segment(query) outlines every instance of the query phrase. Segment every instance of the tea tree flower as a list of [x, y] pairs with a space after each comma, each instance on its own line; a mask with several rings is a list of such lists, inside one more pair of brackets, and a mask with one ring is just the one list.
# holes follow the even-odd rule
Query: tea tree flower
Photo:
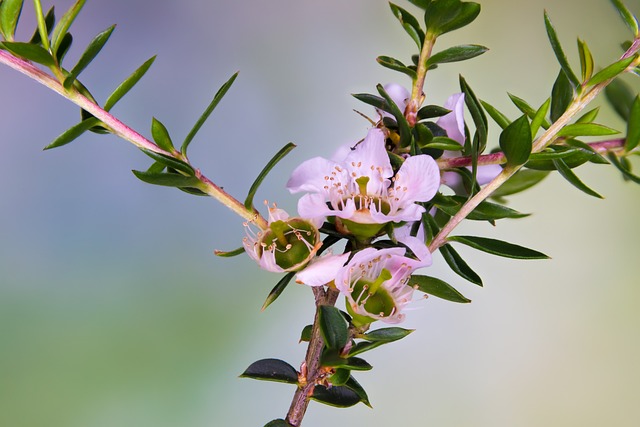
[[290, 218], [286, 211], [274, 207], [269, 209], [269, 215], [268, 228], [254, 233], [247, 222], [246, 225], [247, 235], [243, 240], [243, 245], [248, 255], [258, 263], [261, 268], [273, 272], [281, 272], [298, 271], [305, 267], [321, 246], [320, 235], [315, 223], [301, 218]]
[[299, 200], [298, 211], [301, 216], [310, 218], [335, 217], [337, 227], [360, 238], [366, 239], [376, 236], [385, 224], [390, 222], [411, 221], [419, 220], [425, 209], [415, 203], [429, 201], [437, 192], [440, 182], [439, 168], [436, 163], [430, 156], [422, 155], [413, 156], [406, 159], [395, 176], [385, 147], [385, 136], [382, 130], [375, 128], [370, 130], [362, 142], [356, 144], [342, 160], [330, 160], [319, 157], [313, 158], [304, 162], [294, 170], [287, 184], [287, 188], [293, 193], [308, 192]]

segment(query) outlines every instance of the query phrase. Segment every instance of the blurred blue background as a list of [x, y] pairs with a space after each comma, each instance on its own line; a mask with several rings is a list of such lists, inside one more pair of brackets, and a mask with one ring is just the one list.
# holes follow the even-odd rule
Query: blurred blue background
[[[285, 385], [236, 378], [253, 360], [277, 356], [298, 367], [305, 349], [297, 343], [301, 328], [311, 320], [313, 305], [310, 289], [294, 285], [264, 313], [259, 309], [278, 276], [260, 271], [246, 256], [219, 260], [212, 251], [238, 247], [244, 232], [241, 221], [215, 201], [141, 183], [129, 171], [148, 167], [149, 159], [130, 145], [111, 136], [86, 135], [72, 145], [43, 153], [42, 148], [79, 118], [77, 107], [4, 66], [0, 70], [0, 425], [9, 427], [214, 426], [259, 426], [286, 413], [293, 390]], [[344, 411], [311, 403], [304, 425], [495, 426], [638, 426], [640, 389], [640, 287], [637, 280], [639, 187], [624, 183], [611, 166], [580, 167], [579, 175], [607, 198], [603, 201], [584, 196], [557, 176], [511, 200], [514, 207], [533, 216], [496, 225], [468, 224], [462, 230], [524, 244], [553, 256], [549, 261], [511, 261], [461, 249], [486, 282], [483, 289], [464, 283], [450, 273], [438, 255], [428, 274], [449, 280], [474, 302], [464, 306], [433, 299], [417, 303], [403, 326], [418, 329], [409, 338], [371, 353], [372, 372], [356, 375], [371, 397], [373, 411], [361, 405]], [[299, 145], [266, 180], [257, 197], [295, 212], [296, 199], [283, 188], [290, 171], [312, 155], [329, 156], [338, 145], [361, 138], [369, 125], [351, 109], [371, 110], [348, 94], [375, 91], [375, 84], [408, 80], [375, 64], [375, 57], [386, 53], [407, 62], [415, 47], [382, 1], [207, 1], [89, 0], [74, 29], [75, 43], [67, 61], [73, 63], [94, 34], [115, 23], [119, 25], [104, 51], [81, 78], [102, 103], [114, 87], [149, 56], [159, 57], [139, 86], [112, 111], [129, 125], [148, 136], [152, 115], [165, 123], [176, 141], [181, 141], [219, 86], [239, 69], [241, 75], [192, 146], [191, 159], [207, 176], [241, 199], [266, 160], [289, 140]], [[542, 24], [546, 6], [576, 67], [575, 36], [587, 40], [600, 66], [616, 59], [628, 32], [606, 0], [533, 1], [487, 0], [477, 21], [464, 30], [442, 37], [436, 48], [474, 42], [492, 48], [485, 56], [460, 64], [446, 64], [429, 75], [426, 90], [429, 103], [442, 104], [458, 87], [458, 74], [463, 74], [478, 96], [515, 117], [506, 90], [539, 105], [547, 98], [557, 70]], [[19, 35], [29, 38], [34, 24], [29, 1]], [[622, 128], [622, 122], [604, 107], [599, 121]], [[58, 17], [73, 2], [56, 2]], [[628, 3], [638, 13], [638, 1]]]

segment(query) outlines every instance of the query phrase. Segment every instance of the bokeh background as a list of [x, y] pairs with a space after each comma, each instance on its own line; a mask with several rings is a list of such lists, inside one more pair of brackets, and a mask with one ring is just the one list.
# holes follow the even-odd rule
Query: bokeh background
[[[0, 72], [0, 425], [8, 427], [217, 426], [258, 426], [285, 414], [293, 391], [291, 386], [238, 379], [238, 375], [257, 358], [279, 357], [298, 367], [305, 347], [297, 343], [301, 328], [311, 320], [313, 306], [310, 289], [294, 285], [264, 313], [259, 308], [278, 277], [260, 270], [246, 257], [216, 259], [212, 250], [237, 248], [244, 233], [241, 221], [215, 201], [141, 183], [129, 171], [148, 167], [149, 159], [128, 144], [111, 136], [86, 135], [70, 146], [43, 153], [42, 148], [78, 119], [77, 107], [4, 66]], [[612, 167], [584, 166], [578, 174], [607, 200], [590, 199], [556, 176], [511, 200], [514, 208], [535, 214], [525, 219], [464, 226], [464, 231], [504, 239], [532, 247], [553, 256], [549, 261], [511, 261], [461, 249], [486, 282], [483, 289], [463, 282], [450, 273], [438, 255], [428, 273], [455, 283], [474, 303], [462, 306], [431, 298], [416, 305], [403, 326], [417, 329], [409, 338], [375, 351], [367, 358], [376, 369], [356, 376], [369, 393], [374, 408], [334, 409], [311, 403], [305, 426], [347, 425], [458, 426], [640, 426], [640, 286], [638, 278], [640, 188], [624, 182]], [[375, 91], [375, 83], [408, 80], [375, 64], [375, 57], [384, 53], [407, 61], [415, 48], [383, 1], [357, 0], [204, 1], [89, 0], [74, 29], [75, 47], [67, 59], [72, 63], [93, 35], [114, 23], [119, 24], [108, 46], [81, 78], [102, 102], [114, 87], [149, 56], [159, 57], [142, 83], [113, 110], [126, 123], [148, 135], [152, 115], [166, 123], [176, 141], [184, 137], [219, 86], [239, 69], [240, 77], [192, 146], [191, 160], [224, 188], [241, 199], [266, 160], [289, 140], [299, 145], [266, 180], [258, 195], [294, 212], [296, 201], [283, 187], [293, 167], [313, 155], [329, 156], [338, 145], [361, 138], [368, 124], [351, 110], [371, 111], [348, 94]], [[607, 0], [528, 1], [484, 0], [480, 17], [469, 28], [443, 37], [436, 47], [475, 42], [492, 48], [485, 56], [460, 64], [446, 64], [429, 75], [426, 90], [429, 103], [442, 104], [458, 87], [458, 75], [462, 73], [479, 96], [515, 117], [506, 90], [539, 105], [547, 97], [558, 69], [544, 32], [543, 7], [548, 10], [576, 67], [575, 36], [586, 39], [600, 65], [614, 61], [628, 32]], [[31, 37], [33, 17], [29, 1], [19, 35]], [[621, 128], [623, 123], [605, 106], [600, 121]], [[60, 0], [55, 4], [59, 17], [72, 1]], [[628, 0], [634, 12], [640, 11], [638, 0]]]

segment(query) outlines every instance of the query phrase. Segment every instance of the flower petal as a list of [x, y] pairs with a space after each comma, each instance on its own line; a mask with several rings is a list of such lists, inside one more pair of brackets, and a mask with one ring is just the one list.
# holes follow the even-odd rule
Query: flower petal
[[451, 110], [451, 112], [441, 117], [435, 123], [446, 131], [448, 137], [464, 145], [465, 138], [464, 123], [464, 93], [457, 93], [450, 96], [444, 105], [445, 108]]
[[435, 195], [440, 185], [440, 171], [438, 166], [434, 159], [427, 155], [418, 155], [407, 158], [402, 165], [396, 175], [393, 187], [393, 197], [397, 200], [398, 206], [406, 206], [417, 201], [424, 202], [431, 200]]
[[341, 182], [346, 182], [345, 172], [341, 169], [339, 164], [320, 157], [316, 157], [306, 161], [301, 164], [292, 172], [291, 176], [286, 185], [287, 189], [292, 193], [296, 193], [302, 191], [327, 193], [329, 185], [337, 180]]
[[341, 255], [326, 254], [327, 255], [314, 259], [310, 264], [296, 275], [296, 282], [310, 286], [322, 286], [327, 284], [334, 280], [339, 269], [341, 269], [347, 260], [350, 253], [348, 252]]
[[364, 140], [360, 143], [346, 156], [344, 164], [348, 172], [352, 182], [355, 186], [355, 180], [362, 176], [369, 177], [369, 181], [367, 184], [367, 194], [379, 194], [387, 188], [389, 184], [388, 179], [393, 175], [393, 171], [385, 146], [385, 137], [383, 131], [373, 127], [368, 133]]

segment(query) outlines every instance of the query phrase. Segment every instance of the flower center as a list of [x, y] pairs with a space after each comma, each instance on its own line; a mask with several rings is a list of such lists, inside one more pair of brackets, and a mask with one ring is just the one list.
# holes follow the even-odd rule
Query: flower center
[[286, 270], [294, 267], [306, 261], [315, 249], [316, 243], [316, 233], [311, 224], [301, 219], [294, 219], [285, 221], [279, 220], [271, 223], [269, 230], [265, 232], [262, 242], [263, 250], [273, 251], [277, 265]]
[[373, 281], [362, 278], [356, 281], [353, 286], [352, 296], [356, 304], [363, 306], [367, 313], [383, 317], [390, 316], [393, 312], [395, 308], [395, 304], [394, 300], [387, 290], [380, 285], [393, 277], [388, 269], [382, 269], [380, 275]]

